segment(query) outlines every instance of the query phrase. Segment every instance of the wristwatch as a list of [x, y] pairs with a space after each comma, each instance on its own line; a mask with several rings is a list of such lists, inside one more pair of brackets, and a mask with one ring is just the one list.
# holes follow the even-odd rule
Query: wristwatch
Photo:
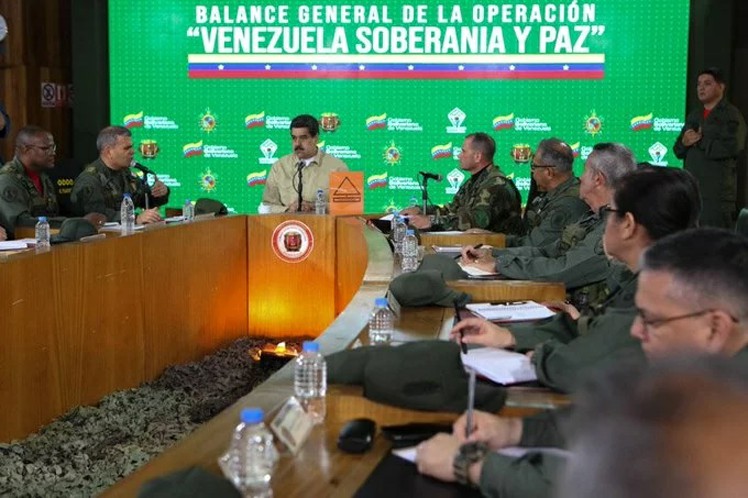
[[470, 479], [469, 473], [469, 469], [471, 465], [482, 460], [489, 451], [487, 444], [482, 442], [470, 442], [462, 445], [453, 460], [453, 470], [456, 480], [461, 484], [475, 488], [478, 488], [477, 483], [473, 483]]

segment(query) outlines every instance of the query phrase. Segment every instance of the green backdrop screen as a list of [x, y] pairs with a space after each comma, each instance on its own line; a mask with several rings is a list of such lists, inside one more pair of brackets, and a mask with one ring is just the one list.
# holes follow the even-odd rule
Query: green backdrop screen
[[497, 142], [496, 163], [513, 178], [524, 195], [530, 187], [528, 153], [541, 139], [553, 136], [563, 139], [575, 150], [577, 173], [595, 142], [618, 141], [631, 147], [639, 160], [678, 166], [670, 148], [682, 125], [685, 96], [689, 0], [608, 0], [593, 2], [406, 2], [399, 0], [355, 4], [338, 1], [225, 2], [209, 4], [184, 0], [109, 0], [111, 121], [131, 128], [137, 150], [135, 158], [157, 172], [172, 190], [172, 205], [178, 206], [187, 198], [211, 197], [221, 200], [234, 212], [255, 213], [272, 163], [291, 151], [289, 125], [292, 117], [306, 112], [321, 119], [320, 146], [363, 175], [366, 212], [405, 207], [420, 198], [418, 171], [440, 173], [445, 180], [428, 185], [434, 203], [446, 203], [467, 178], [456, 158], [466, 133], [488, 131]]

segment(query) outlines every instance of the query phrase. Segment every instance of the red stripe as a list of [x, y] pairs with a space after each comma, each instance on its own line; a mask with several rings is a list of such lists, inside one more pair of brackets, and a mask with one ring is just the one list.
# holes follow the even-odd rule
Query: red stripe
[[549, 79], [553, 80], [580, 79], [604, 79], [604, 71], [516, 71], [499, 73], [495, 72], [415, 71], [283, 71], [223, 70], [189, 70], [189, 77], [193, 79], [295, 79], [299, 78], [314, 79], [414, 79], [474, 80], [525, 79]]

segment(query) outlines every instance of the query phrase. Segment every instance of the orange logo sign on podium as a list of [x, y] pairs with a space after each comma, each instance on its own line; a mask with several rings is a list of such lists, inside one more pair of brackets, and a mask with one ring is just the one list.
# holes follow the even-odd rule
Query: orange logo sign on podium
[[363, 190], [363, 172], [352, 172], [333, 172], [330, 174], [329, 191], [329, 213], [335, 215], [358, 215], [363, 214], [364, 210]]

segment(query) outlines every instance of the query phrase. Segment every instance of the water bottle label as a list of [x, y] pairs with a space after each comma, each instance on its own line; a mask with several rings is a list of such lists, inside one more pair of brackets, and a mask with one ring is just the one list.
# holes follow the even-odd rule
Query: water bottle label
[[274, 419], [271, 421], [270, 426], [276, 437], [287, 446], [287, 447], [293, 454], [297, 454], [299, 450], [307, 439], [314, 425], [313, 419], [303, 408], [298, 400], [294, 397], [289, 397]]

